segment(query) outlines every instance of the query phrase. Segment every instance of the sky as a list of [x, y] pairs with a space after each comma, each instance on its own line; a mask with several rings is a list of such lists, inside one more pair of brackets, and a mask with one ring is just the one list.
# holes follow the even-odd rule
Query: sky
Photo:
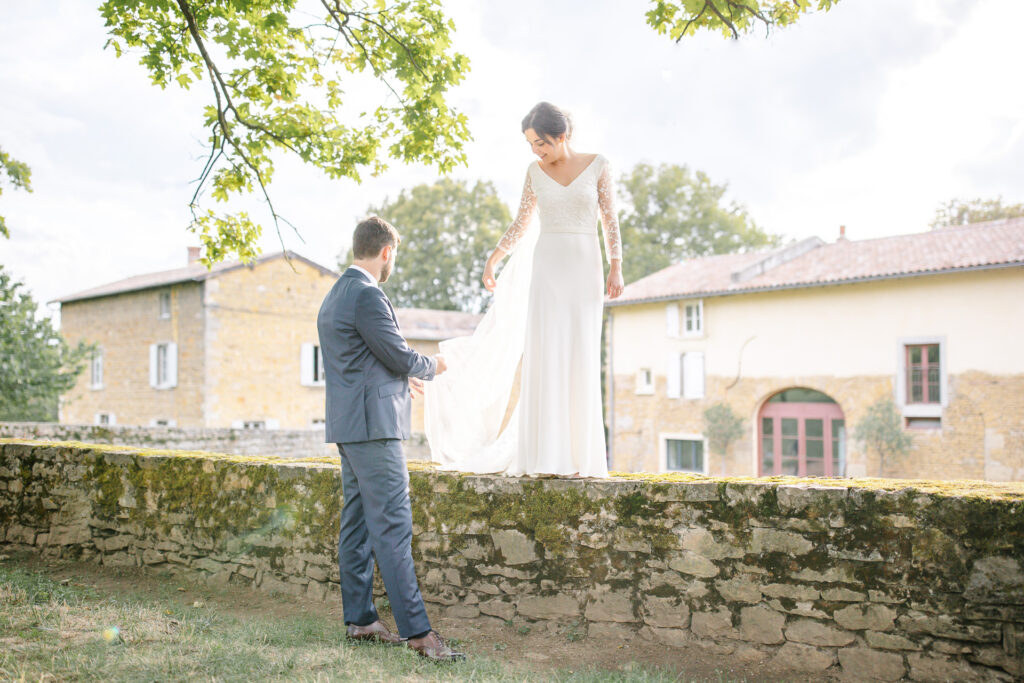
[[[616, 0], [454, 0], [443, 5], [456, 24], [454, 48], [470, 57], [471, 69], [448, 101], [469, 117], [468, 163], [451, 174], [456, 179], [493, 181], [506, 205], [515, 208], [531, 153], [520, 131], [520, 120], [537, 101], [548, 100], [570, 111], [575, 121], [574, 150], [603, 153], [622, 172], [639, 163], [688, 165], [729, 186], [727, 198], [743, 205], [760, 228], [789, 237], [835, 239], [842, 224], [852, 240], [926, 231], [938, 205], [954, 197], [1003, 197], [1006, 202], [1024, 202], [1024, 89], [1018, 86], [1024, 59], [1024, 3], [1014, 0], [842, 0], [832, 11], [807, 16], [794, 26], [765, 35], [761, 30], [734, 41], [706, 32], [675, 43], [644, 24], [648, 3]], [[118, 59], [109, 48], [97, 2], [0, 0], [0, 148], [32, 167], [32, 194], [4, 187], [0, 202], [12, 239], [0, 241], [0, 262], [42, 302], [128, 276], [186, 265], [186, 246], [199, 243], [187, 230], [192, 183], [202, 167], [206, 134], [201, 124], [207, 88], [159, 90], [131, 54]], [[352, 228], [369, 207], [438, 176], [435, 169], [393, 163], [384, 175], [362, 181], [330, 180], [298, 162], [280, 161], [271, 191], [279, 211], [300, 229], [283, 235], [286, 247], [332, 268], [348, 247]], [[282, 248], [269, 225], [259, 244], [266, 254]]]

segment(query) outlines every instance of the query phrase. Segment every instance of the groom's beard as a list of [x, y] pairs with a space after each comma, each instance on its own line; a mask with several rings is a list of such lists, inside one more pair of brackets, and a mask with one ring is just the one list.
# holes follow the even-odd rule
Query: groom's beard
[[387, 281], [392, 271], [392, 262], [388, 262], [383, 265], [380, 276], [379, 282], [383, 283]]

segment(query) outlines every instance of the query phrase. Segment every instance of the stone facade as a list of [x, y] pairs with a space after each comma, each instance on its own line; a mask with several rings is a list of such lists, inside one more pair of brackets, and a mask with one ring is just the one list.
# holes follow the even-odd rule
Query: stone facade
[[[1010, 681], [1024, 677], [1024, 484], [1005, 484], [832, 480], [811, 484], [794, 479], [746, 481], [700, 477], [622, 477], [609, 480], [535, 480], [486, 476], [453, 476], [413, 466], [410, 479], [414, 524], [414, 554], [429, 611], [469, 619], [515, 620], [557, 633], [569, 628], [592, 637], [649, 639], [667, 645], [696, 644], [741, 657], [765, 657], [795, 672], [826, 673], [853, 680]], [[206, 580], [322, 599], [338, 597], [336, 542], [342, 488], [334, 459], [284, 460], [6, 441], [0, 444], [0, 548], [95, 561], [110, 566], [149, 566]]]
[[[60, 422], [73, 425], [96, 424], [98, 414], [108, 414], [116, 425], [153, 426], [160, 424], [189, 429], [230, 429], [261, 421], [267, 429], [318, 429], [324, 418], [324, 386], [303, 381], [302, 346], [318, 344], [316, 319], [322, 300], [338, 276], [332, 271], [293, 255], [288, 261], [280, 255], [262, 258], [249, 267], [231, 267], [210, 273], [206, 278], [63, 301], [61, 332], [72, 345], [81, 340], [97, 344], [103, 356], [103, 386], [92, 387], [89, 367], [79, 378], [77, 385], [62, 398]], [[150, 345], [168, 342], [177, 344], [177, 384], [173, 388], [155, 389], [150, 382]], [[437, 354], [437, 340], [414, 338], [420, 331], [413, 329], [409, 345], [423, 354]], [[422, 405], [413, 403], [412, 431], [423, 432]], [[414, 322], [432, 313], [444, 319], [446, 312], [414, 311], [410, 317]], [[170, 297], [170, 315], [162, 318], [160, 296]], [[471, 329], [452, 330], [452, 336], [468, 333]]]
[[[617, 470], [658, 472], [666, 470], [665, 435], [683, 434], [705, 439], [704, 410], [717, 403], [726, 403], [743, 420], [745, 434], [731, 444], [726, 454], [704, 452], [707, 474], [756, 476], [759, 472], [757, 427], [763, 406], [776, 393], [796, 387], [821, 391], [838, 404], [846, 424], [846, 475], [1015, 481], [1024, 480], [1024, 363], [1014, 344], [1024, 333], [1024, 316], [1009, 315], [1024, 288], [1024, 268], [1017, 267], [838, 285], [711, 296], [702, 299], [702, 331], [694, 335], [667, 333], [666, 318], [678, 318], [689, 299], [635, 303], [609, 308], [611, 327], [609, 350], [613, 403], [609, 403], [612, 467]], [[882, 461], [853, 437], [855, 429], [874, 401], [891, 398], [905, 419], [923, 408], [938, 418], [938, 429], [904, 428], [914, 443], [907, 455]], [[931, 339], [942, 347], [942, 404], [914, 407], [903, 400], [901, 354], [914, 339]], [[704, 355], [703, 398], [669, 398], [667, 357], [692, 352]], [[638, 374], [649, 369], [654, 387], [638, 394]]]

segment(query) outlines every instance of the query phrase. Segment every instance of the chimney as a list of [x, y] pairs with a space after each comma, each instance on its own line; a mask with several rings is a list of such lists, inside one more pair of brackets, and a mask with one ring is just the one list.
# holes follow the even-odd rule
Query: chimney
[[199, 259], [201, 255], [201, 247], [190, 246], [187, 248], [188, 252], [188, 265], [192, 265], [196, 263]]
[[839, 236], [837, 241], [846, 241], [846, 225], [840, 225], [839, 232]]

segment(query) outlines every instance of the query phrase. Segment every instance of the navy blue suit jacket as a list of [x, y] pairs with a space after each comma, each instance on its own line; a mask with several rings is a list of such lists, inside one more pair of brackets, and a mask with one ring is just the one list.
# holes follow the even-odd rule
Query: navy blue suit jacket
[[393, 307], [384, 292], [363, 273], [353, 268], [348, 268], [325, 297], [318, 315], [317, 324], [325, 371], [326, 397], [326, 442], [331, 443], [348, 443], [384, 439], [407, 439], [410, 435], [411, 397], [408, 384], [408, 376], [429, 380], [433, 379], [436, 368], [435, 360], [412, 350], [401, 335]]

